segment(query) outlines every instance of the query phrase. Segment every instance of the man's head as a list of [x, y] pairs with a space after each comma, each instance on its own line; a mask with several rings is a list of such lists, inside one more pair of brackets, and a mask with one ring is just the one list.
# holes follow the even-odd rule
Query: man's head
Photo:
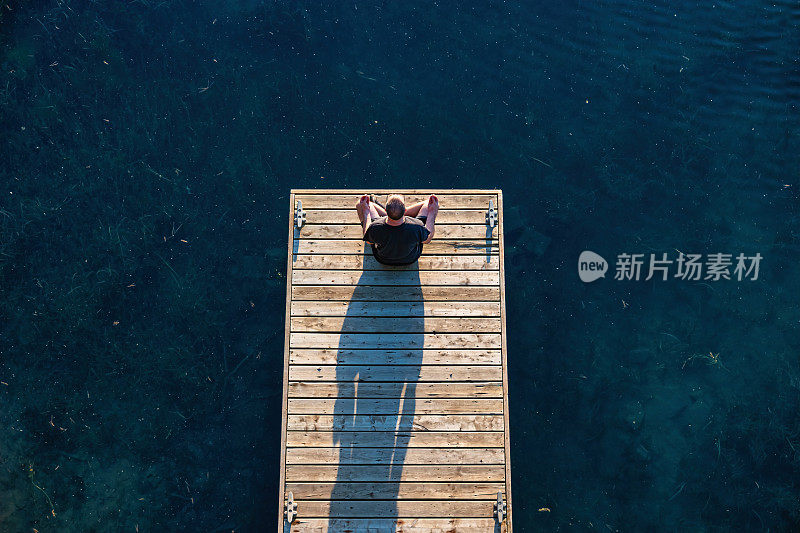
[[403, 197], [401, 195], [393, 194], [388, 197], [385, 209], [388, 217], [394, 220], [401, 220], [405, 213], [405, 206]]

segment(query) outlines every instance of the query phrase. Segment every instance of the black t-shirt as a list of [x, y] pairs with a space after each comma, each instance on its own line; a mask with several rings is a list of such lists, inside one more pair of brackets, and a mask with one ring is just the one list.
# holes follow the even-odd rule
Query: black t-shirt
[[426, 240], [430, 234], [423, 221], [417, 218], [406, 216], [403, 224], [396, 226], [389, 225], [384, 217], [376, 219], [369, 225], [363, 239], [372, 243], [373, 254], [380, 263], [391, 265], [403, 265], [410, 264], [418, 259], [422, 251], [422, 242]]

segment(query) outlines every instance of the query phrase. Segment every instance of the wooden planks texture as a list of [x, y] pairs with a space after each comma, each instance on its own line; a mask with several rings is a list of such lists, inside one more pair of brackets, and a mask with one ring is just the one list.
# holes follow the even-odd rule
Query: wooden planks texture
[[[361, 238], [361, 228], [354, 208], [359, 192], [303, 190], [290, 193], [291, 216], [299, 199], [306, 214], [306, 224], [299, 229], [290, 221], [288, 249], [287, 298], [279, 514], [279, 532], [397, 531], [404, 532], [511, 532], [511, 507], [503, 266], [502, 197], [500, 191], [396, 191], [405, 195], [407, 206], [436, 192], [440, 205], [435, 237], [414, 266], [387, 267], [377, 262]], [[493, 504], [500, 491], [508, 505], [508, 517], [500, 524], [493, 517]], [[291, 491], [298, 505], [297, 517], [290, 525], [283, 516], [285, 498]], [[499, 211], [499, 224], [490, 229], [486, 217], [490, 200]], [[384, 198], [388, 191], [375, 191]]]

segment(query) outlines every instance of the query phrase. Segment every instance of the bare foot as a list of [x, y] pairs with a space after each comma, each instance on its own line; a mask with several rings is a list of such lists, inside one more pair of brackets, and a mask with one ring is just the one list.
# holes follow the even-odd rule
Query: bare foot
[[369, 203], [369, 195], [362, 195], [357, 204], [356, 205], [356, 209], [358, 213], [360, 219], [363, 221], [368, 213], [370, 208]]
[[438, 212], [439, 208], [438, 198], [433, 194], [429, 196], [428, 207], [428, 216], [435, 217]]

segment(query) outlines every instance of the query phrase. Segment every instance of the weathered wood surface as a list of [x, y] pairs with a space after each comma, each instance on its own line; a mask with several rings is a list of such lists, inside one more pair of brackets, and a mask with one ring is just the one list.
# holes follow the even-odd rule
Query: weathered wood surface
[[468, 518], [434, 518], [384, 519], [378, 518], [356, 519], [318, 518], [304, 518], [300, 517], [293, 524], [285, 526], [284, 533], [372, 533], [385, 532], [408, 533], [505, 533], [509, 530], [505, 523], [497, 525], [493, 519], [481, 518], [474, 519]]
[[426, 303], [432, 301], [450, 301], [464, 303], [475, 301], [488, 301], [495, 302], [499, 301], [499, 287], [493, 286], [425, 286], [417, 287], [351, 286], [321, 286], [292, 286], [292, 301], [310, 300], [315, 301], [321, 300], [328, 301], [332, 300], [345, 301], [373, 301], [396, 302], [408, 301], [417, 302], [421, 299]]
[[400, 473], [395, 473], [384, 465], [336, 465], [286, 465], [286, 472], [287, 480], [296, 482], [300, 481], [313, 482], [336, 482], [340, 481], [355, 482], [450, 482], [454, 480], [465, 482], [494, 482], [503, 481], [505, 476], [504, 467], [500, 465], [404, 465]]
[[[286, 339], [282, 432], [279, 530], [287, 532], [509, 532], [510, 516], [500, 525], [493, 518], [492, 505], [500, 491], [510, 503], [507, 389], [503, 279], [502, 198], [498, 191], [437, 191], [440, 207], [434, 240], [423, 248], [423, 255], [415, 265], [392, 267], [379, 264], [363, 239], [354, 207], [360, 195], [358, 191], [292, 191], [291, 210], [299, 199], [307, 215], [304, 228], [290, 228], [288, 248]], [[290, 491], [298, 504], [298, 516], [291, 525], [283, 521], [283, 501]], [[498, 210], [500, 224], [490, 229], [486, 222], [490, 200]], [[407, 204], [428, 198], [429, 191], [406, 191]], [[377, 191], [383, 201], [389, 191]]]
[[423, 302], [386, 302], [366, 301], [350, 302], [328, 301], [299, 301], [292, 304], [292, 316], [330, 316], [353, 317], [455, 317], [459, 318], [470, 317], [500, 317], [500, 306], [498, 302]]
[[[302, 239], [348, 239], [363, 240], [363, 233], [361, 225], [357, 221], [353, 224], [308, 224], [299, 229], [294, 230], [295, 238]], [[472, 225], [464, 224], [457, 224], [443, 225], [436, 228], [436, 236], [447, 240], [462, 239], [472, 240], [477, 239], [497, 239], [497, 227], [490, 229], [485, 223]], [[348, 215], [352, 220], [352, 212]]]
[[[359, 221], [353, 218], [353, 207], [349, 205], [347, 209], [313, 209], [307, 208], [304, 203], [304, 209], [307, 214], [308, 225], [313, 225], [342, 224], [359, 225]], [[485, 210], [452, 209], [443, 207], [440, 211], [436, 219], [437, 226], [454, 224], [461, 225], [479, 225], [486, 226], [486, 214]]]
[[451, 432], [423, 431], [358, 432], [352, 431], [343, 432], [325, 431], [294, 431], [289, 433], [287, 445], [291, 447], [326, 447], [344, 444], [347, 448], [367, 447], [384, 447], [389, 446], [393, 448], [400, 442], [408, 449], [420, 447], [504, 447], [503, 432], [496, 431]]
[[[418, 399], [414, 398], [414, 413], [419, 415], [426, 414], [501, 414], [503, 407], [502, 399]], [[299, 414], [332, 414], [352, 412], [355, 403], [354, 399], [290, 399], [288, 403], [288, 415]], [[359, 399], [358, 404], [359, 413], [367, 415], [393, 415], [398, 413], [399, 401], [392, 399], [371, 399], [365, 400]]]
[[[301, 201], [304, 209], [349, 209], [353, 210], [362, 193], [355, 192], [319, 193], [315, 191], [311, 194], [301, 193], [295, 193], [295, 200]], [[475, 194], [453, 193], [440, 193], [436, 193], [442, 210], [463, 210], [474, 209], [486, 211], [489, 199], [494, 199], [497, 206], [496, 193], [479, 193]], [[406, 205], [410, 205], [427, 199], [430, 193], [407, 193], [403, 194]], [[378, 201], [385, 200], [387, 194], [382, 194]]]
[[422, 255], [415, 265], [395, 266], [381, 265], [371, 254], [349, 255], [345, 254], [309, 255], [297, 254], [293, 256], [293, 266], [297, 269], [327, 270], [336, 269], [363, 271], [392, 271], [401, 270], [424, 271], [477, 270], [499, 270], [499, 255]]
[[334, 431], [393, 431], [399, 428], [412, 430], [439, 431], [499, 431], [504, 429], [503, 415], [467, 415], [457, 414], [439, 415], [407, 414], [403, 413], [390, 415], [316, 415], [301, 414], [289, 416], [287, 428], [290, 431], [310, 431], [315, 430]]
[[390, 335], [379, 333], [314, 333], [292, 332], [290, 336], [291, 346], [297, 348], [334, 348], [338, 347], [346, 349], [357, 348], [391, 349], [402, 347], [415, 349], [476, 348], [501, 348], [501, 333], [493, 333], [478, 334], [472, 333], [394, 333]]
[[[329, 448], [288, 448], [287, 453], [287, 464], [310, 464], [373, 465], [394, 464], [397, 459], [395, 449], [391, 447], [377, 448], [359, 448], [345, 451], [337, 447]], [[404, 452], [404, 465], [463, 465], [504, 464], [504, 452], [502, 448], [414, 448]]]
[[291, 332], [298, 332], [393, 333], [410, 333], [423, 332], [430, 333], [461, 332], [500, 333], [501, 327], [500, 317], [463, 317], [457, 318], [423, 317], [386, 317], [362, 316], [358, 317], [348, 316], [346, 317], [292, 317], [291, 322]]
[[[499, 253], [498, 241], [445, 239], [441, 240], [434, 238], [431, 242], [423, 247], [422, 255], [472, 255], [483, 256], [485, 260], [490, 261], [489, 255]], [[362, 240], [350, 239], [328, 239], [324, 240], [296, 239], [294, 245], [294, 254], [372, 254], [371, 247]]]
[[366, 382], [393, 382], [399, 376], [411, 378], [416, 382], [489, 382], [502, 380], [502, 369], [494, 366], [437, 366], [429, 365], [425, 366], [395, 365], [371, 366], [362, 366], [358, 365], [345, 367], [337, 365], [294, 365], [290, 367], [289, 381], [345, 381], [361, 383]]
[[469, 286], [497, 286], [499, 282], [499, 275], [498, 271], [370, 271], [321, 270], [295, 270], [293, 278], [293, 285], [333, 285], [368, 286], [387, 286], [393, 288], [397, 286], [444, 285]]
[[290, 349], [290, 363], [314, 365], [325, 364], [356, 365], [407, 364], [486, 365], [500, 365], [501, 357], [501, 350], [475, 349], [459, 350], [455, 349], [421, 350], [341, 349]]
[[[442, 499], [465, 500], [496, 500], [497, 491], [504, 491], [503, 483], [488, 483], [484, 482], [464, 483], [418, 483], [410, 482], [397, 486], [393, 484], [377, 483], [363, 483], [355, 482], [344, 484], [345, 492], [352, 495], [353, 499], [425, 499], [438, 500]], [[295, 498], [313, 500], [330, 500], [334, 490], [342, 490], [341, 486], [337, 488], [335, 483], [315, 483], [292, 483], [287, 486], [287, 491], [293, 491]], [[495, 450], [502, 456], [502, 447]]]
[[309, 516], [354, 518], [365, 517], [386, 516], [390, 514], [403, 518], [446, 517], [483, 517], [492, 515], [492, 501], [468, 500], [461, 501], [455, 500], [439, 500], [435, 506], [426, 501], [400, 500], [393, 502], [374, 500], [351, 500], [346, 506], [340, 505], [335, 506], [328, 502], [311, 500], [304, 504], [304, 513]]
[[[383, 398], [396, 398], [401, 397], [401, 391], [395, 383], [367, 382], [352, 381], [326, 382], [314, 382], [294, 381], [289, 384], [288, 397], [293, 398], [309, 397], [322, 398], [360, 398], [364, 399]], [[478, 382], [448, 382], [416, 383], [414, 387], [414, 398], [503, 398], [503, 387], [501, 381], [494, 382], [480, 381]]]

